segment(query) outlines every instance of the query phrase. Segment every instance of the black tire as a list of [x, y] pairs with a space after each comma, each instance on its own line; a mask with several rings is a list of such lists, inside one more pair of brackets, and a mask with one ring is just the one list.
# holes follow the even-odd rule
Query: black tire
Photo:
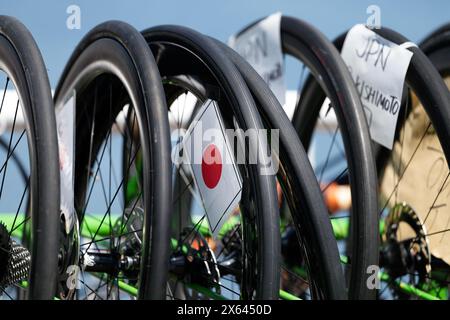
[[269, 129], [280, 129], [280, 164], [283, 168], [278, 171], [278, 179], [284, 188], [284, 195], [287, 199], [295, 225], [299, 226], [298, 230], [304, 249], [310, 275], [309, 279], [313, 298], [326, 299], [346, 299], [346, 290], [343, 271], [340, 264], [338, 248], [334, 237], [327, 210], [324, 204], [321, 192], [307, 155], [290, 121], [275, 96], [256, 71], [243, 59], [235, 52], [223, 44], [217, 41], [226, 54], [235, 65], [241, 73], [254, 97], [264, 122]]
[[[235, 66], [215, 44], [212, 40], [190, 29], [177, 26], [160, 26], [142, 31], [156, 58], [163, 80], [166, 84], [166, 96], [169, 102], [183, 91], [182, 86], [189, 86], [189, 92], [204, 94], [208, 97], [212, 94], [215, 99], [224, 102], [225, 108], [222, 113], [225, 117], [235, 117], [241, 129], [263, 129], [262, 122], [259, 115], [252, 97], [244, 81]], [[258, 275], [249, 276], [247, 281], [256, 282], [254, 292], [240, 292], [244, 298], [270, 299], [277, 299], [279, 295], [279, 264], [280, 242], [279, 219], [274, 175], [260, 175], [261, 164], [240, 166], [245, 167], [246, 175], [244, 180], [248, 180], [251, 187], [256, 208], [257, 244], [251, 251], [256, 251]], [[187, 80], [200, 78], [200, 84], [214, 83], [222, 94], [214, 97], [214, 93], [191, 85], [194, 82], [178, 79], [180, 86], [171, 86], [168, 79], [175, 79], [178, 75]], [[259, 138], [257, 144], [249, 146], [250, 150], [260, 155], [261, 150], [267, 150], [267, 146]], [[246, 271], [251, 274], [251, 269]]]
[[[74, 51], [62, 75], [55, 94], [57, 103], [64, 101], [73, 89], [77, 89], [76, 122], [75, 192], [76, 206], [78, 214], [84, 205], [88, 183], [87, 173], [90, 169], [102, 143], [113, 125], [117, 114], [128, 102], [135, 112], [139, 129], [140, 147], [142, 154], [144, 171], [149, 173], [143, 175], [143, 190], [142, 201], [144, 209], [141, 260], [139, 274], [139, 299], [164, 299], [165, 295], [168, 267], [169, 237], [171, 210], [171, 170], [169, 124], [167, 118], [167, 110], [161, 80], [153, 56], [141, 34], [125, 22], [111, 21], [99, 25], [88, 33]], [[90, 132], [96, 119], [95, 129], [97, 133], [94, 138], [93, 157], [90, 164], [89, 148]], [[98, 111], [92, 116], [86, 107], [90, 103], [97, 103]], [[107, 105], [111, 107], [114, 117], [107, 121]], [[101, 95], [97, 96], [97, 91], [110, 93]]]
[[[413, 47], [408, 49], [414, 53], [406, 76], [406, 84], [410, 91], [416, 95], [429, 119], [430, 127], [427, 131], [431, 130], [437, 138], [441, 148], [441, 153], [447, 164], [447, 168], [449, 168], [450, 160], [450, 96], [449, 91], [442, 77], [445, 73], [444, 58], [445, 52], [449, 52], [447, 47], [437, 51], [438, 45], [437, 37], [432, 37], [435, 39], [427, 44], [422, 44], [420, 48]], [[448, 264], [443, 263], [441, 259], [436, 259], [433, 255], [433, 247], [431, 244], [429, 248], [431, 252], [431, 270], [425, 275], [425, 279], [434, 280], [436, 279], [432, 272], [444, 266], [442, 270], [447, 277], [449, 276]], [[387, 28], [383, 28], [375, 31], [389, 40], [399, 44], [410, 41], [407, 38], [396, 32]], [[426, 226], [427, 219], [434, 208], [435, 203], [445, 191], [445, 186], [448, 175], [447, 175], [424, 219], [422, 223]], [[377, 156], [377, 161], [379, 166], [378, 170], [382, 171], [387, 152], [389, 151], [381, 149]], [[428, 241], [430, 236], [435, 236], [447, 230], [443, 226], [437, 231], [428, 230], [425, 235]], [[398, 122], [396, 140], [399, 139], [400, 132], [406, 124], [404, 120]], [[440, 282], [443, 288], [448, 287], [448, 279], [441, 279], [436, 281]], [[405, 118], [412, 112], [408, 105], [406, 105], [407, 109], [402, 112], [406, 113]], [[416, 149], [420, 148], [420, 142]], [[426, 55], [421, 49], [424, 48]], [[401, 176], [403, 177], [407, 168]], [[412, 157], [408, 162], [412, 162]], [[423, 170], [427, 170], [424, 166]], [[446, 176], [445, 172], [442, 176]], [[430, 193], [434, 192], [429, 190]]]
[[59, 173], [56, 125], [50, 88], [45, 66], [40, 53], [32, 36], [25, 26], [15, 19], [7, 16], [0, 16], [0, 67], [12, 81], [18, 94], [24, 115], [26, 135], [28, 142], [28, 153], [30, 169], [30, 182], [29, 200], [31, 204], [27, 213], [31, 219], [31, 246], [29, 250], [31, 254], [31, 269], [29, 277], [29, 285], [25, 296], [30, 299], [53, 299], [55, 286], [58, 261], [59, 197]]
[[[295, 108], [292, 122], [305, 148], [309, 149], [313, 131], [316, 124], [323, 101], [328, 97], [336, 115], [343, 141], [348, 169], [347, 174], [351, 190], [351, 201], [352, 205], [350, 217], [350, 236], [352, 244], [350, 254], [350, 265], [346, 267], [349, 273], [348, 286], [348, 298], [353, 299], [375, 299], [376, 291], [367, 287], [368, 276], [368, 266], [378, 265], [378, 231], [373, 226], [378, 224], [377, 177], [370, 142], [370, 136], [363, 109], [350, 75], [338, 52], [322, 33], [308, 23], [294, 18], [283, 16], [281, 20], [281, 34], [282, 50], [285, 55], [289, 55], [301, 61], [310, 70], [311, 74], [305, 82], [301, 96]], [[338, 179], [342, 178], [340, 174]]]

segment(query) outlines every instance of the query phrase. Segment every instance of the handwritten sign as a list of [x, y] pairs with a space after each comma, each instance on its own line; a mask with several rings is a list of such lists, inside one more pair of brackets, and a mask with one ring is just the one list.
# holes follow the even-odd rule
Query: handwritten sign
[[246, 59], [265, 81], [274, 93], [281, 105], [284, 105], [286, 89], [284, 77], [284, 69], [283, 56], [281, 48], [281, 38], [280, 33], [281, 13], [275, 13], [260, 21], [237, 35], [230, 37], [229, 41], [229, 45], [245, 59]]
[[406, 73], [412, 56], [412, 52], [378, 35], [363, 25], [356, 25], [347, 34], [341, 54], [351, 73], [362, 102], [370, 129], [370, 133], [373, 140], [388, 148], [392, 149], [396, 126], [401, 104], [402, 95]]

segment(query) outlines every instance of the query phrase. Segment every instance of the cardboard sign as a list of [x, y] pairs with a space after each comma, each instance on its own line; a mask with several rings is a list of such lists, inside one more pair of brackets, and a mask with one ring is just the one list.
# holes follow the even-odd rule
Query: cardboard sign
[[286, 88], [284, 76], [285, 75], [283, 55], [282, 52], [280, 31], [281, 13], [275, 13], [260, 21], [246, 30], [237, 35], [230, 37], [229, 41], [229, 45], [250, 63], [252, 66], [267, 83], [278, 99], [281, 105], [285, 105], [285, 98]]
[[214, 237], [217, 238], [219, 231], [230, 215], [237, 207], [241, 199], [242, 187], [242, 183], [238, 168], [235, 162], [227, 139], [225, 130], [219, 110], [214, 101], [208, 100], [200, 109], [187, 131], [183, 139], [183, 154], [185, 163], [189, 164], [204, 207], [211, 231]]

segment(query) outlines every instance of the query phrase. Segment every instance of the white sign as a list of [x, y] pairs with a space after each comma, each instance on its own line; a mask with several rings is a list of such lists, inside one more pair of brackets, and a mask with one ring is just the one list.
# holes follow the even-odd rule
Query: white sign
[[351, 73], [365, 110], [366, 116], [370, 129], [371, 139], [392, 150], [396, 126], [401, 104], [402, 94], [406, 74], [412, 56], [412, 52], [378, 35], [363, 25], [356, 25], [347, 34], [341, 54]]
[[248, 61], [267, 83], [278, 99], [281, 105], [284, 105], [286, 88], [285, 84], [284, 75], [285, 71], [281, 44], [280, 27], [282, 13], [275, 13], [260, 21], [237, 35], [230, 37], [229, 41], [229, 45]]
[[60, 176], [60, 198], [61, 214], [64, 215], [66, 227], [66, 233], [70, 232], [75, 221], [74, 194], [74, 132], [75, 110], [75, 90], [64, 104], [56, 107], [56, 117], [58, 137]]
[[[183, 154], [186, 162], [190, 165], [196, 185], [200, 194], [212, 234], [216, 239], [221, 228], [233, 211], [237, 209], [241, 198], [242, 186], [241, 178], [227, 139], [224, 126], [220, 114], [219, 110], [214, 101], [208, 100], [198, 112], [196, 117], [191, 124], [186, 133], [183, 140]], [[222, 134], [214, 134], [214, 138], [210, 140], [206, 138], [208, 135], [208, 130], [216, 132], [218, 131]], [[197, 152], [201, 147], [201, 159], [195, 159]]]

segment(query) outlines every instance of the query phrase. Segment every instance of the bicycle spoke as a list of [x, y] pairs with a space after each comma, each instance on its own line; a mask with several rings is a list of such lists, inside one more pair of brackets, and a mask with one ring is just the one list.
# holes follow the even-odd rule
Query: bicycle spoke
[[430, 121], [425, 131], [421, 137], [418, 144], [415, 148], [411, 157], [405, 166], [404, 170], [401, 174], [397, 183], [395, 184], [394, 189], [389, 196], [386, 201], [379, 213], [381, 215], [388, 205], [397, 188], [400, 183], [400, 182], [412, 161], [421, 143], [425, 137], [431, 125]]

